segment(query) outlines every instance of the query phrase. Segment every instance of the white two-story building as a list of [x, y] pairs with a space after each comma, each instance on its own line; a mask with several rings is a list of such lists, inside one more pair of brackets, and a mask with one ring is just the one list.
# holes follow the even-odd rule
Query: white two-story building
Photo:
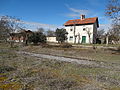
[[97, 33], [97, 28], [99, 27], [98, 18], [98, 17], [89, 18], [85, 18], [85, 15], [81, 15], [81, 18], [79, 19], [71, 20], [67, 21], [64, 25], [67, 32], [68, 32], [67, 37], [68, 38], [67, 41], [69, 43], [88, 43], [88, 44], [92, 43], [96, 43]]

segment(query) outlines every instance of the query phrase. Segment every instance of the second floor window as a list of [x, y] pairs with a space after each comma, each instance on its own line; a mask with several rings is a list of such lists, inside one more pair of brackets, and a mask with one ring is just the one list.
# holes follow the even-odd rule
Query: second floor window
[[73, 40], [73, 36], [70, 36], [69, 41], [72, 41]]
[[70, 29], [70, 31], [73, 31], [73, 29]]
[[87, 30], [85, 29], [87, 28], [83, 28], [83, 31]]

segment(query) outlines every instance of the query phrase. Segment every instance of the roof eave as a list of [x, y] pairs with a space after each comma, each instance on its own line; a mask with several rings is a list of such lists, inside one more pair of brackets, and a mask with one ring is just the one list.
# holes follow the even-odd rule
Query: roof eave
[[[86, 23], [84, 24], [75, 24], [77, 26], [82, 25], [86, 25], [93, 24], [95, 23]], [[69, 24], [70, 25], [64, 24], [64, 26], [74, 26], [74, 24]]]

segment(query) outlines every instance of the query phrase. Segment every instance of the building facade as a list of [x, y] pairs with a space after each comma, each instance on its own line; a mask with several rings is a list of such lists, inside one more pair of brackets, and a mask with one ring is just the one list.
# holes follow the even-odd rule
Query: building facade
[[97, 29], [99, 26], [98, 21], [98, 17], [89, 18], [85, 18], [85, 15], [81, 15], [81, 19], [70, 20], [68, 21], [64, 24], [65, 28], [68, 33], [67, 38], [68, 38], [67, 41], [69, 43], [88, 43], [88, 44], [92, 43], [96, 43], [97, 33]]
[[57, 43], [59, 41], [57, 41], [55, 36], [47, 36], [46, 38], [48, 43], [49, 42]]

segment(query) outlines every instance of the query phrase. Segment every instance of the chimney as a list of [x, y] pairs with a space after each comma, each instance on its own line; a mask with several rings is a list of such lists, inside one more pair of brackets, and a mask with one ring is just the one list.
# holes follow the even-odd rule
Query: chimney
[[85, 15], [81, 15], [81, 20], [84, 20], [85, 19]]

